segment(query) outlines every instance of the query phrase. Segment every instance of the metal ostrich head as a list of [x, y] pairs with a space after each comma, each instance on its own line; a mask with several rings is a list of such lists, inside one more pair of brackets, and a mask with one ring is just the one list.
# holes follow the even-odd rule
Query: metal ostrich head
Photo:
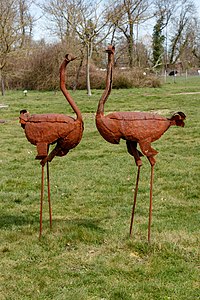
[[109, 45], [106, 50], [105, 52], [112, 54], [114, 54], [115, 50], [115, 47], [113, 45]]
[[21, 124], [21, 126], [24, 130], [25, 126], [25, 125], [28, 120], [30, 116], [30, 113], [26, 110], [24, 109], [20, 111], [20, 118], [19, 116], [20, 121], [19, 121]]

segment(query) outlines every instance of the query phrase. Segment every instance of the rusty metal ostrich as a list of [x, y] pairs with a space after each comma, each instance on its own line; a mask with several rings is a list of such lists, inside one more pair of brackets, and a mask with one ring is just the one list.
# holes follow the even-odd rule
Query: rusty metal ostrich
[[[37, 147], [37, 154], [36, 159], [41, 160], [42, 171], [41, 186], [40, 211], [40, 233], [39, 237], [41, 237], [42, 231], [42, 210], [43, 206], [44, 186], [44, 169], [45, 163], [47, 166], [47, 174], [48, 196], [49, 208], [50, 228], [52, 228], [52, 214], [50, 198], [49, 164], [55, 156], [63, 156], [67, 154], [69, 150], [77, 146], [82, 138], [83, 130], [83, 122], [81, 113], [79, 109], [73, 100], [66, 88], [65, 83], [65, 75], [66, 67], [70, 61], [73, 61], [76, 57], [67, 54], [65, 58], [60, 67], [60, 87], [66, 99], [72, 108], [76, 115], [76, 119], [66, 115], [62, 114], [35, 114], [31, 115], [25, 110], [20, 110], [20, 122], [22, 127], [29, 142]], [[56, 144], [55, 148], [48, 154], [50, 144]]]
[[[156, 162], [155, 156], [158, 152], [151, 147], [151, 143], [159, 139], [170, 126], [175, 125], [184, 127], [184, 119], [186, 118], [185, 114], [181, 112], [177, 112], [169, 119], [156, 114], [144, 112], [114, 112], [104, 116], [104, 105], [112, 89], [112, 69], [113, 65], [115, 48], [109, 45], [106, 51], [108, 54], [108, 61], [106, 83], [106, 88], [99, 102], [99, 103], [96, 115], [96, 125], [99, 132], [106, 141], [115, 144], [119, 144], [121, 138], [122, 139], [126, 140], [127, 149], [129, 154], [133, 156], [138, 169], [134, 195], [130, 227], [130, 236], [131, 236], [137, 196], [140, 173], [140, 169], [142, 165], [141, 157], [146, 155], [151, 165], [150, 188], [150, 202], [149, 211], [148, 234], [148, 240], [150, 243], [151, 231], [152, 209], [152, 196], [153, 184], [154, 166]], [[140, 146], [141, 152], [137, 149], [137, 143]]]

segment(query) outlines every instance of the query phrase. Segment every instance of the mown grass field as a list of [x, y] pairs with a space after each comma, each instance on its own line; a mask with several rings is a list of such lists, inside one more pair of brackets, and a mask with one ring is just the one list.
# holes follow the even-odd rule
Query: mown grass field
[[134, 186], [136, 177], [136, 167], [132, 157], [127, 154], [124, 140], [118, 145], [112, 145], [103, 140], [97, 131], [95, 125], [95, 113], [102, 91], [94, 90], [92, 97], [88, 98], [85, 91], [78, 91], [71, 94], [83, 113], [85, 128], [83, 138], [80, 144], [65, 157], [54, 159], [50, 165], [52, 206], [53, 210], [53, 230], [49, 231], [47, 198], [45, 193], [43, 236], [39, 241], [39, 215], [41, 168], [38, 161], [34, 160], [37, 149], [26, 140], [23, 130], [18, 122], [19, 111], [25, 107], [32, 113], [65, 113], [71, 116], [72, 112], [61, 93], [29, 91], [25, 98], [22, 91], [8, 92], [0, 101], [9, 107], [0, 109], [0, 119], [6, 122], [0, 124], [1, 139], [0, 144], [0, 294], [0, 300], [30, 299], [79, 300], [146, 300], [195, 300], [200, 299], [199, 273], [200, 269], [199, 254], [200, 160], [199, 152], [200, 138], [200, 78], [183, 79], [177, 78], [176, 83], [169, 79], [167, 84], [158, 89], [143, 89], [113, 90], [106, 106], [106, 112], [117, 111], [156, 111], [165, 116], [177, 111], [183, 111], [187, 116], [185, 128], [172, 127], [152, 146], [158, 151], [153, 194], [152, 242], [147, 244], [147, 234], [149, 199], [149, 186], [150, 166], [147, 159], [143, 158], [137, 204], [132, 239], [129, 238], [129, 228]]

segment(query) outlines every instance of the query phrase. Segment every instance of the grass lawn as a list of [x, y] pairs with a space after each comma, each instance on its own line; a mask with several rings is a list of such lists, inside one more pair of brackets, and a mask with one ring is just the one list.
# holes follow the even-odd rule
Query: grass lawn
[[92, 97], [87, 97], [86, 91], [76, 91], [72, 96], [83, 113], [85, 128], [82, 142], [65, 157], [55, 159], [50, 163], [51, 193], [53, 213], [53, 230], [49, 230], [47, 192], [45, 187], [45, 200], [43, 222], [43, 236], [39, 241], [39, 216], [41, 169], [39, 161], [34, 160], [36, 148], [28, 142], [18, 120], [20, 110], [26, 108], [32, 113], [63, 113], [74, 115], [61, 93], [29, 91], [25, 98], [22, 91], [7, 92], [6, 97], [1, 97], [0, 102], [9, 106], [0, 109], [0, 120], [5, 120], [0, 125], [1, 140], [0, 145], [0, 246], [0, 300], [33, 299], [80, 300], [146, 300], [195, 300], [200, 299], [199, 272], [200, 268], [199, 255], [200, 237], [199, 233], [200, 163], [199, 149], [200, 141], [200, 78], [182, 79], [177, 77], [176, 84], [170, 79], [161, 88], [155, 89], [146, 88], [142, 89], [113, 90], [106, 105], [106, 112], [117, 111], [156, 111], [167, 117], [176, 111], [183, 111], [187, 116], [185, 128], [171, 127], [153, 146], [158, 152], [154, 183], [153, 200], [152, 241], [148, 245], [147, 240], [150, 165], [144, 156], [133, 230], [133, 237], [129, 239], [129, 230], [133, 193], [137, 170], [133, 159], [127, 152], [124, 140], [118, 146], [107, 143], [99, 134], [95, 126], [95, 113], [102, 91], [94, 90]]

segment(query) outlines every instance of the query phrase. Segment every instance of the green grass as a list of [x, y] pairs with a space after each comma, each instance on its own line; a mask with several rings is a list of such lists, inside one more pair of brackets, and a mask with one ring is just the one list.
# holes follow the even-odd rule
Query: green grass
[[83, 113], [85, 128], [82, 142], [64, 158], [54, 158], [50, 165], [52, 206], [53, 210], [53, 230], [49, 231], [48, 216], [48, 207], [45, 187], [45, 201], [42, 239], [38, 240], [39, 226], [39, 213], [41, 169], [38, 161], [34, 160], [37, 149], [26, 140], [23, 130], [18, 122], [19, 110], [26, 108], [32, 113], [48, 113], [52, 112], [73, 114], [61, 93], [29, 91], [26, 98], [21, 91], [7, 93], [0, 101], [9, 106], [0, 110], [0, 119], [7, 121], [0, 125], [1, 140], [0, 149], [0, 260], [0, 300], [16, 299], [97, 300], [146, 300], [193, 300], [200, 299], [199, 272], [199, 236], [200, 160], [199, 155], [200, 133], [200, 94], [186, 94], [190, 92], [200, 92], [200, 78], [183, 79], [177, 77], [176, 83], [170, 80], [159, 89], [143, 89], [113, 90], [106, 105], [106, 112], [115, 111], [156, 111], [168, 117], [173, 111], [183, 111], [187, 116], [185, 128], [172, 127], [152, 146], [158, 151], [153, 194], [152, 242], [147, 244], [148, 207], [149, 203], [149, 183], [150, 167], [146, 158], [143, 158], [132, 240], [128, 236], [134, 184], [136, 177], [136, 167], [131, 156], [127, 154], [125, 142], [115, 145], [108, 144], [98, 133], [95, 126], [95, 113], [102, 91], [94, 90], [92, 97], [88, 98], [85, 91], [79, 91], [71, 94]]

